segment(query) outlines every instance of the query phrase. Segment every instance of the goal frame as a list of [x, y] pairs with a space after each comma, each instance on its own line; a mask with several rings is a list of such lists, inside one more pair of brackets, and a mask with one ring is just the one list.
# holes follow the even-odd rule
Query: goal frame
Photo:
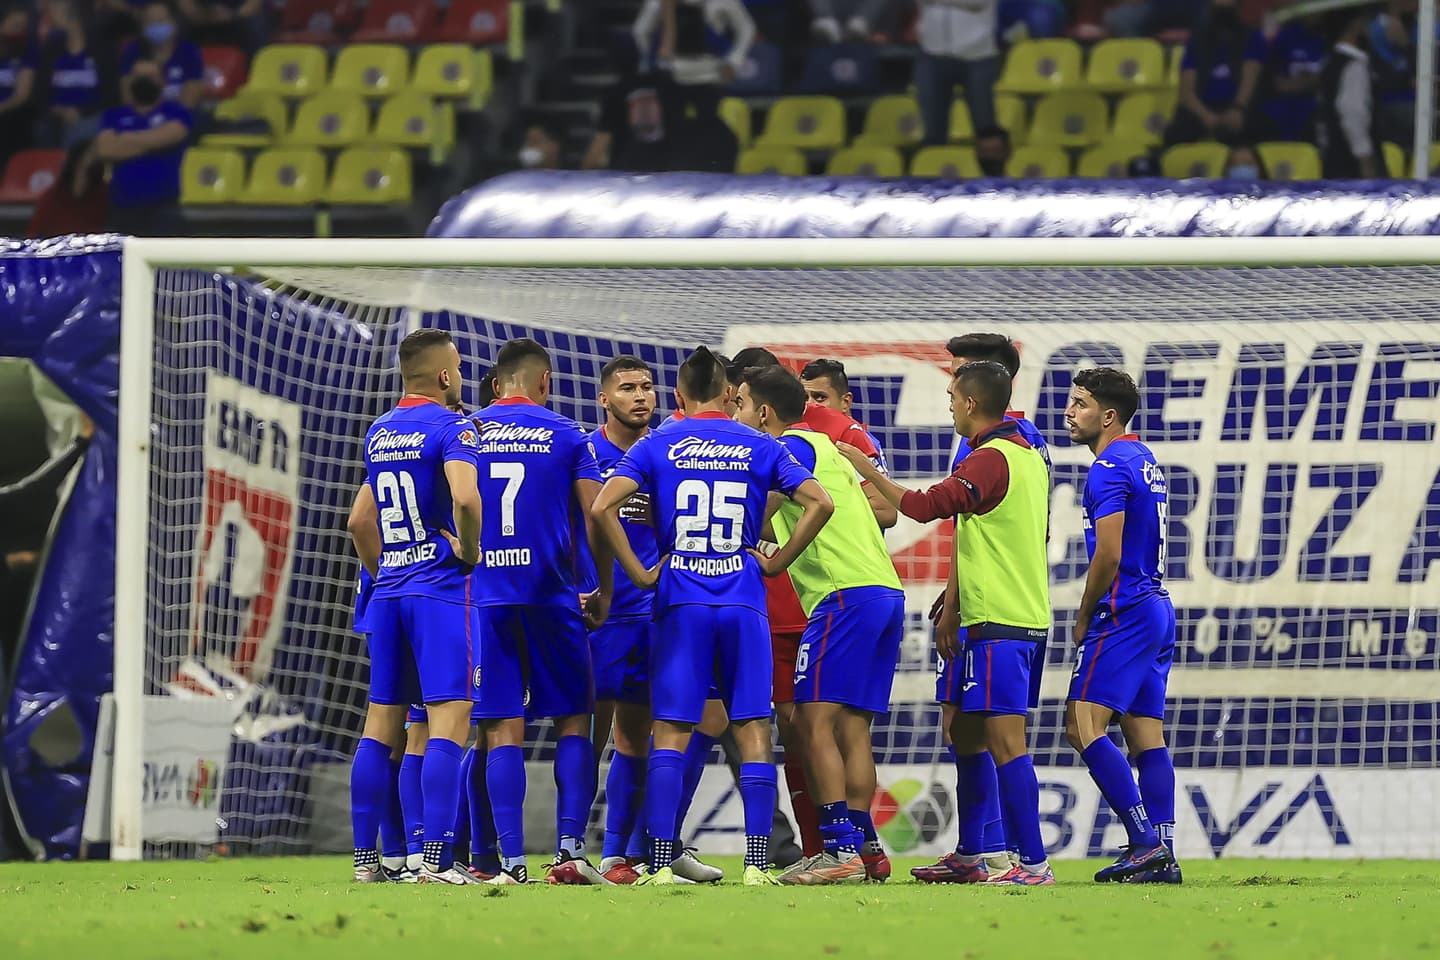
[[111, 798], [111, 859], [131, 862], [143, 856], [143, 758], [148, 549], [151, 432], [154, 380], [156, 270], [165, 268], [230, 270], [302, 267], [638, 268], [1055, 267], [1379, 266], [1440, 265], [1440, 236], [1375, 237], [859, 238], [407, 239], [403, 240], [290, 238], [249, 239], [127, 238], [123, 244], [115, 570], [113, 695], [115, 711]]

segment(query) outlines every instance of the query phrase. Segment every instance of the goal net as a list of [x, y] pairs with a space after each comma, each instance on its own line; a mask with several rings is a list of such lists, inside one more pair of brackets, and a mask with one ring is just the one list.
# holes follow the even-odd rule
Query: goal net
[[[868, 258], [904, 262], [887, 240], [852, 244], [826, 266], [826, 241], [791, 241], [796, 266], [745, 241], [601, 241], [592, 266], [438, 266], [434, 263], [523, 262], [504, 243], [399, 241], [386, 246], [396, 265], [327, 265], [335, 248], [323, 244], [167, 249], [126, 274], [147, 278], [126, 293], [126, 372], [144, 371], [149, 383], [126, 382], [125, 449], [148, 438], [148, 452], [122, 461], [121, 510], [139, 517], [120, 536], [121, 597], [139, 594], [117, 617], [117, 649], [143, 652], [144, 729], [117, 724], [116, 759], [143, 751], [148, 775], [140, 798], [117, 783], [117, 817], [141, 803], [146, 854], [223, 846], [235, 852], [307, 852], [345, 835], [344, 782], [362, 719], [368, 678], [364, 643], [350, 631], [356, 566], [343, 525], [361, 475], [360, 442], [370, 422], [396, 398], [395, 344], [420, 323], [451, 329], [465, 359], [469, 407], [480, 375], [508, 338], [532, 336], [554, 356], [553, 407], [590, 429], [598, 424], [597, 374], [610, 357], [632, 352], [653, 364], [665, 415], [680, 361], [697, 344], [768, 347], [794, 368], [820, 356], [845, 361], [857, 416], [877, 437], [899, 482], [921, 487], [946, 475], [954, 439], [946, 399], [948, 337], [972, 331], [1002, 331], [1022, 346], [1014, 404], [1045, 434], [1053, 459], [1050, 555], [1055, 616], [1040, 708], [1031, 718], [1048, 842], [1056, 856], [1101, 856], [1124, 837], [1063, 738], [1063, 701], [1074, 653], [1068, 637], [1086, 566], [1079, 498], [1091, 454], [1070, 444], [1062, 415], [1074, 371], [1107, 364], [1131, 371], [1143, 393], [1133, 429], [1157, 452], [1170, 484], [1165, 574], [1178, 611], [1178, 646], [1165, 725], [1177, 767], [1180, 856], [1440, 856], [1437, 613], [1440, 585], [1440, 265], [1267, 265], [1265, 245], [1244, 247], [1252, 265], [1175, 265], [1175, 241], [1072, 241], [1098, 248], [1121, 243], [1129, 264], [1086, 266], [1045, 262], [1054, 245], [1019, 247], [1018, 266], [966, 266], [983, 247], [959, 241], [928, 249], [925, 266], [861, 266]], [[948, 572], [948, 526], [902, 522], [887, 537], [907, 594], [907, 625], [890, 714], [875, 723], [880, 833], [894, 853], [928, 856], [954, 843], [953, 776], [934, 699], [935, 654], [924, 614]], [[712, 852], [743, 847], [734, 785], [718, 762], [708, 773], [686, 826]], [[548, 732], [536, 724], [527, 750], [531, 761], [549, 760]], [[692, 266], [622, 267], [672, 258], [680, 248]], [[245, 267], [286, 249], [287, 266]], [[151, 755], [187, 757], [172, 770]]]

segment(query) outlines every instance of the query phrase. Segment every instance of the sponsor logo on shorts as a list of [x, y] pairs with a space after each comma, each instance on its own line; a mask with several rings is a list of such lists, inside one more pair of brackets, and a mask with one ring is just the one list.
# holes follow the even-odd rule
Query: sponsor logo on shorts
[[472, 676], [472, 684], [474, 688], [479, 689], [481, 685], [482, 672], [480, 666], [475, 666]]

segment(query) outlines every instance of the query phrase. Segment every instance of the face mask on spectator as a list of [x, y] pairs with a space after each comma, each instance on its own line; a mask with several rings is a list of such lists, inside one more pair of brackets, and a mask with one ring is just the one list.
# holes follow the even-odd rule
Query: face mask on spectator
[[170, 41], [175, 35], [175, 25], [167, 22], [157, 22], [144, 25], [144, 35], [147, 41], [155, 45], [162, 45]]
[[544, 152], [541, 148], [533, 146], [525, 146], [520, 149], [518, 157], [521, 166], [527, 169], [532, 169], [540, 167], [543, 163], [545, 158]]
[[1226, 172], [1226, 178], [1236, 180], [1259, 180], [1259, 171], [1257, 166], [1250, 164], [1238, 164], [1228, 168]]
[[130, 84], [130, 93], [136, 104], [143, 107], [148, 107], [159, 101], [162, 89], [156, 80], [148, 76], [141, 75], [133, 78]]

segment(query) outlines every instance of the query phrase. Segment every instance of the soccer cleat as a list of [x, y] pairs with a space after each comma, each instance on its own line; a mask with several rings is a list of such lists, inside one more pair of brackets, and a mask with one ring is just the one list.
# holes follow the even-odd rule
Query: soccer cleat
[[693, 848], [684, 848], [683, 852], [672, 862], [671, 867], [677, 879], [689, 880], [695, 883], [710, 883], [717, 882], [723, 878], [724, 874], [720, 868], [712, 866], [703, 862], [697, 857]]
[[558, 853], [554, 862], [547, 867], [546, 882], [551, 884], [574, 885], [609, 885], [609, 881], [583, 856], [574, 856], [562, 851]]
[[862, 854], [862, 859], [864, 863], [868, 880], [879, 882], [884, 882], [890, 877], [892, 870], [891, 863], [887, 855], [882, 852], [877, 854]]
[[1042, 872], [1034, 872], [1021, 864], [1017, 864], [1004, 874], [987, 880], [985, 885], [992, 885], [1001, 886], [1005, 885], [1030, 886], [1055, 885], [1056, 881], [1052, 869], [1047, 865]]
[[1132, 875], [1157, 870], [1172, 862], [1173, 858], [1168, 848], [1162, 843], [1150, 848], [1128, 847], [1112, 864], [1099, 870], [1093, 877], [1096, 882], [1102, 883], [1122, 880]]
[[788, 884], [790, 877], [796, 876], [809, 870], [812, 864], [819, 859], [819, 855], [803, 857], [780, 872], [776, 878], [781, 884]]
[[470, 873], [467, 869], [457, 864], [444, 870], [438, 871], [433, 870], [427, 865], [423, 865], [416, 878], [416, 882], [422, 884], [467, 885], [478, 885], [484, 883]]
[[483, 882], [491, 880], [496, 875], [482, 870], [472, 864], [465, 867], [468, 872], [479, 880]]
[[[977, 862], [968, 862], [965, 857], [955, 853], [950, 853], [934, 864], [912, 868], [911, 875], [921, 883], [959, 884], [986, 883], [991, 875], [983, 858]], [[1008, 866], [998, 873], [1006, 873], [1010, 868]]]
[[394, 868], [382, 867], [382, 872], [387, 882], [405, 884], [412, 884], [418, 882], [418, 876], [417, 872], [404, 867]]
[[808, 869], [781, 878], [780, 882], [786, 885], [825, 885], [856, 882], [863, 882], [867, 877], [866, 867], [862, 858], [858, 853], [848, 856], [843, 860], [827, 851], [810, 860]]
[[742, 881], [744, 886], [773, 886], [780, 885], [780, 881], [764, 870], [754, 865], [746, 865]]
[[525, 885], [528, 881], [527, 867], [520, 866], [509, 870], [503, 870], [498, 874], [483, 882], [489, 885], [499, 886], [512, 885]]
[[385, 883], [389, 881], [380, 864], [376, 863], [354, 867], [353, 883]]
[[637, 883], [641, 875], [631, 864], [621, 862], [603, 873], [605, 880], [612, 885], [631, 885]]
[[657, 870], [644, 873], [635, 881], [635, 885], [649, 885], [653, 886], [676, 885], [676, 879], [671, 867], [667, 866]]
[[1182, 873], [1180, 865], [1172, 860], [1171, 862], [1162, 867], [1127, 876], [1119, 881], [1123, 883], [1150, 884], [1168, 884], [1179, 885], [1183, 883]]

